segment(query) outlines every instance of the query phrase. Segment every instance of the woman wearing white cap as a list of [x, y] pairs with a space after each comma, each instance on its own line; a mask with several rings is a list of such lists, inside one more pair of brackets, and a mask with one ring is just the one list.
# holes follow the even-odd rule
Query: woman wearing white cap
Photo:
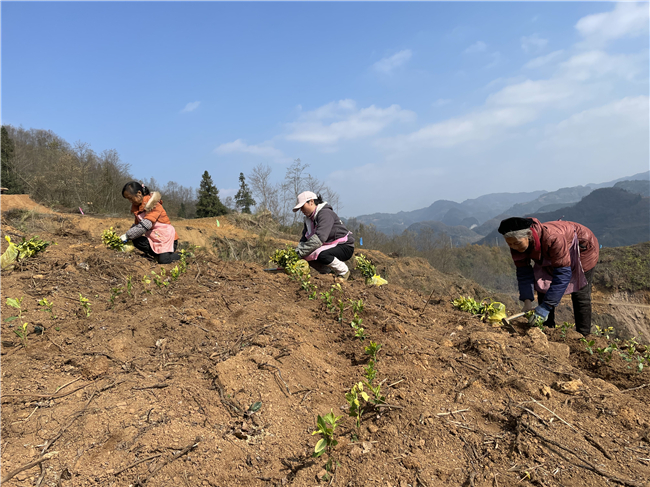
[[294, 212], [301, 211], [305, 215], [303, 232], [296, 252], [320, 273], [326, 273], [332, 271], [340, 280], [347, 280], [350, 271], [344, 262], [352, 257], [354, 250], [354, 239], [351, 232], [347, 229], [328, 203], [322, 201], [322, 197], [310, 191], [306, 191], [298, 195], [297, 204], [293, 209]]

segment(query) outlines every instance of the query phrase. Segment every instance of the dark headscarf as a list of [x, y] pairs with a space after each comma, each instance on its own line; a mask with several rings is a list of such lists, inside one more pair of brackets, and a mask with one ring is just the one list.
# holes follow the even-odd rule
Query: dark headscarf
[[516, 217], [513, 217], [502, 220], [498, 229], [498, 232], [503, 235], [510, 232], [528, 229], [532, 226], [533, 220], [529, 218]]

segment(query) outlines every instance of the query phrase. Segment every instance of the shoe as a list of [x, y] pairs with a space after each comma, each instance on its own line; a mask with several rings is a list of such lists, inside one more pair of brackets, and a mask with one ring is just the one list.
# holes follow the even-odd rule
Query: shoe
[[343, 282], [347, 281], [350, 275], [350, 271], [348, 270], [345, 274], [338, 276], [334, 279], [338, 282]]

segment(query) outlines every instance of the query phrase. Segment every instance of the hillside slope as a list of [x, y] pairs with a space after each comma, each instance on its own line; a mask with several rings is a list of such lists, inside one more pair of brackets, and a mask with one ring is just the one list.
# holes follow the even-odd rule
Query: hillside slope
[[[516, 322], [514, 332], [487, 325], [451, 306], [450, 300], [462, 293], [480, 297], [481, 289], [465, 280], [436, 273], [421, 259], [396, 259], [370, 254], [390, 283], [380, 288], [368, 288], [358, 276], [333, 294], [337, 300], [364, 300], [363, 325], [370, 339], [381, 344], [376, 375], [387, 405], [365, 407], [359, 429], [347, 414], [346, 392], [362, 379], [369, 358], [350, 327], [350, 309], [340, 324], [321, 299], [311, 300], [288, 275], [266, 273], [259, 264], [222, 260], [212, 253], [212, 242], [227, 241], [237, 250], [236, 242], [261, 242], [260, 237], [224, 218], [219, 226], [211, 219], [175, 223], [183, 240], [193, 235], [205, 248], [189, 261], [188, 271], [166, 285], [141, 280], [162, 270], [136, 253], [124, 254], [108, 250], [98, 241], [102, 228], [129, 224], [129, 220], [33, 215], [20, 228], [3, 219], [3, 234], [34, 234], [58, 243], [2, 275], [2, 476], [38, 458], [42, 451], [58, 452], [37, 466], [17, 473], [6, 485], [30, 485], [43, 475], [42, 485], [82, 486], [104, 485], [270, 485], [505, 486], [537, 485], [586, 487], [611, 485], [646, 486], [650, 475], [650, 392], [648, 371], [633, 373], [618, 357], [606, 364], [588, 353], [572, 331], [563, 340], [559, 330], [528, 330]], [[337, 466], [332, 479], [323, 480], [326, 457], [312, 458], [316, 417], [331, 412], [344, 416], [336, 433], [339, 443], [332, 452]], [[22, 341], [4, 318], [17, 312], [5, 304], [8, 297], [23, 298], [23, 316], [30, 334]], [[331, 289], [331, 276], [313, 276], [320, 293]], [[44, 298], [54, 303], [55, 320], [36, 303]], [[79, 293], [91, 301], [89, 317], [80, 306]], [[432, 295], [399, 286], [416, 282]]]

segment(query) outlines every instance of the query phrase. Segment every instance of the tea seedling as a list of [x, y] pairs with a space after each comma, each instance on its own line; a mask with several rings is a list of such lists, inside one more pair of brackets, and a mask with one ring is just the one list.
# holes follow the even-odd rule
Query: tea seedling
[[28, 323], [26, 322], [18, 329], [14, 330], [14, 332], [21, 340], [23, 345], [26, 349], [27, 341], [27, 331]]
[[132, 296], [133, 281], [132, 280], [133, 278], [130, 274], [127, 278], [126, 285], [126, 290], [128, 295], [131, 296]]
[[50, 313], [50, 317], [52, 320], [57, 319], [57, 316], [54, 314], [53, 309], [53, 302], [50, 302], [45, 298], [42, 299], [37, 302], [41, 306], [45, 307], [45, 311], [49, 313]]
[[560, 335], [562, 339], [566, 340], [566, 335], [568, 330], [571, 328], [575, 327], [575, 323], [569, 323], [565, 321], [562, 325], [555, 326], [557, 327], [555, 328], [560, 328]]
[[16, 245], [19, 255], [18, 259], [21, 260], [31, 257], [44, 250], [53, 243], [51, 242], [44, 241], [37, 236], [35, 236], [27, 240], [23, 239], [21, 243]]
[[329, 480], [329, 474], [333, 469], [333, 461], [332, 452], [334, 448], [338, 443], [334, 436], [338, 423], [342, 416], [335, 416], [332, 409], [331, 412], [322, 417], [318, 414], [317, 419], [317, 430], [311, 433], [314, 435], [321, 434], [321, 438], [317, 443], [314, 450], [313, 457], [318, 458], [327, 452], [328, 456], [328, 460], [326, 463], [325, 468], [328, 473], [327, 478], [323, 477], [323, 480]]
[[89, 317], [91, 313], [91, 304], [87, 298], [83, 297], [81, 293], [79, 293], [79, 298], [80, 304], [86, 315], [86, 317]]
[[344, 395], [349, 405], [348, 412], [349, 416], [355, 418], [357, 428], [359, 429], [361, 424], [361, 418], [364, 412], [361, 406], [361, 399], [367, 403], [369, 400], [369, 396], [364, 390], [364, 386], [362, 382], [355, 384], [349, 392]]
[[107, 248], [118, 251], [124, 251], [125, 244], [121, 240], [119, 236], [114, 232], [113, 227], [111, 227], [107, 230], [103, 230], [101, 240]]
[[154, 283], [160, 288], [165, 287], [169, 285], [169, 280], [165, 279], [164, 278], [166, 274], [166, 270], [163, 268], [161, 268], [160, 274], [156, 274], [156, 272], [155, 271], [151, 271], [153, 278]]
[[351, 323], [351, 327], [354, 329], [355, 333], [355, 338], [357, 338], [362, 341], [368, 337], [365, 333], [365, 329], [360, 326], [363, 320], [355, 315], [354, 319]]
[[340, 283], [335, 283], [337, 284], [332, 285], [329, 291], [324, 292], [320, 293], [320, 297], [325, 303], [327, 310], [330, 312], [334, 311], [337, 308], [334, 304], [334, 297], [333, 295], [335, 290], [341, 291], [341, 287]]
[[376, 275], [376, 267], [367, 257], [362, 254], [355, 257], [356, 263], [356, 269], [358, 269], [362, 275], [366, 280], [371, 279]]
[[145, 274], [142, 279], [141, 281], [143, 285], [145, 288], [145, 293], [151, 294], [151, 290], [147, 288], [149, 286], [151, 282], [151, 278], [147, 275]]
[[3, 321], [8, 322], [18, 319], [22, 320], [22, 302], [24, 297], [20, 298], [7, 298], [6, 303], [9, 306], [18, 309], [18, 315], [9, 317]]
[[170, 271], [170, 275], [173, 281], [176, 281], [180, 276], [181, 272], [178, 265], [177, 265]]
[[584, 338], [583, 337], [580, 341], [585, 345], [586, 349], [587, 352], [591, 355], [593, 355], [593, 348], [595, 344], [595, 340], [592, 340], [594, 339], [588, 341]]
[[378, 344], [370, 340], [370, 344], [364, 348], [364, 352], [368, 355], [370, 355], [371, 359], [376, 362], [377, 360], [377, 355], [379, 352], [382, 346], [381, 344]]
[[111, 289], [110, 303], [111, 307], [111, 309], [114, 305], [115, 299], [120, 295], [123, 293], [123, 289], [121, 286], [114, 288]]
[[595, 328], [595, 333], [593, 333], [597, 336], [602, 336], [609, 340], [611, 335], [614, 335], [615, 331], [613, 327], [602, 328], [596, 325]]

